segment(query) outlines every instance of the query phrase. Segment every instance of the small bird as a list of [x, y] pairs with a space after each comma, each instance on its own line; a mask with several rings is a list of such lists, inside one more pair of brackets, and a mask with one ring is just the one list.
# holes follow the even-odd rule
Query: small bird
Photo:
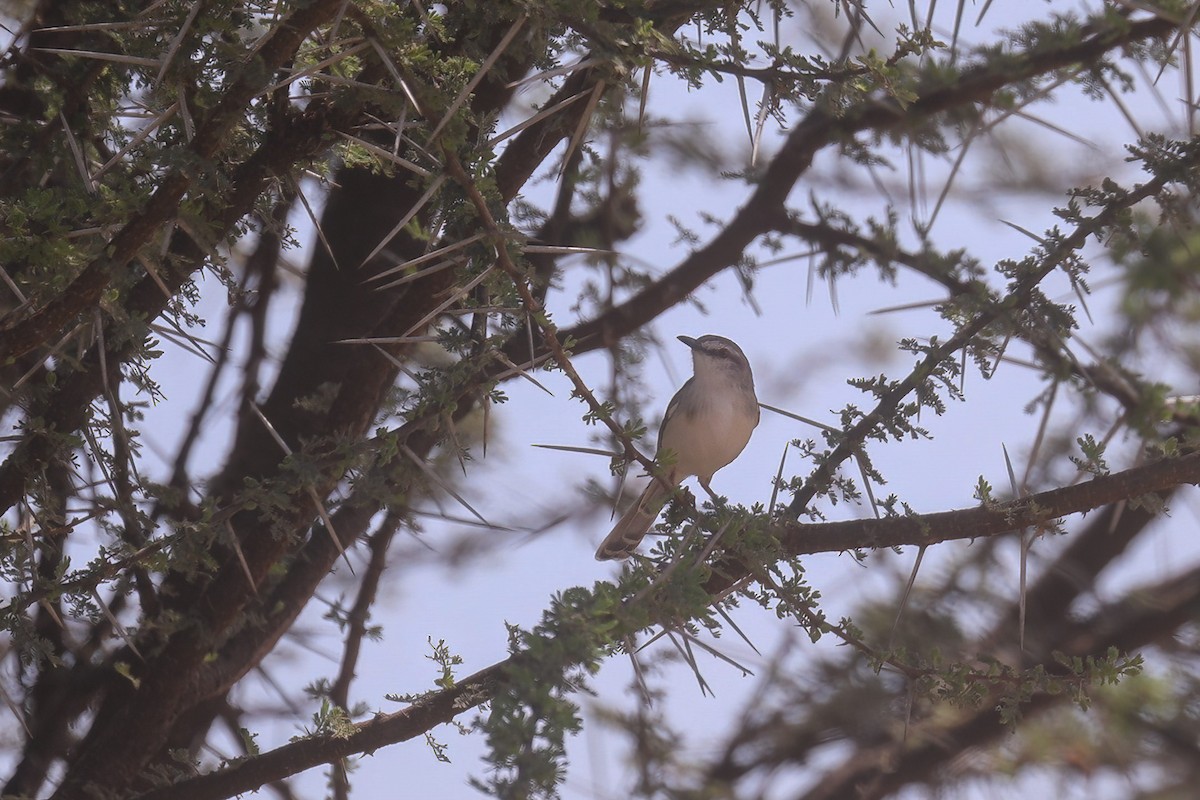
[[751, 368], [745, 355], [737, 344], [726, 338], [711, 334], [695, 338], [684, 336], [676, 337], [692, 350], [694, 374], [677, 392], [668, 405], [659, 433], [656, 460], [673, 461], [662, 477], [654, 477], [634, 505], [624, 514], [596, 551], [597, 560], [624, 559], [631, 555], [646, 534], [667, 499], [684, 479], [694, 475], [711, 495], [709, 483], [715, 472], [732, 462], [744, 449], [760, 417]]

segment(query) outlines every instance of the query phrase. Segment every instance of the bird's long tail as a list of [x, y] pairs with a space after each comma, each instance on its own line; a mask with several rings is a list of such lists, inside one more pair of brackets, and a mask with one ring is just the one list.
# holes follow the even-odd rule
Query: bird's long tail
[[639, 544], [653, 523], [671, 491], [662, 480], [655, 478], [650, 482], [636, 502], [628, 509], [601, 544], [596, 553], [597, 560], [616, 560], [628, 558]]

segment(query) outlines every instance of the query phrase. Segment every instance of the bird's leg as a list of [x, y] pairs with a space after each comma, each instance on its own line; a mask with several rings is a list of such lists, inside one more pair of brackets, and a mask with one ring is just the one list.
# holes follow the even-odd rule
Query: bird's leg
[[711, 476], [708, 479], [697, 476], [697, 480], [704, 490], [707, 492], [715, 506], [719, 506], [724, 504], [724, 500], [713, 491], [709, 483]]

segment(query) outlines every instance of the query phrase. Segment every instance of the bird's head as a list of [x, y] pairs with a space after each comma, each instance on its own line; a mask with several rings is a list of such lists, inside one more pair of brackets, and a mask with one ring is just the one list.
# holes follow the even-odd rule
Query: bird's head
[[692, 350], [694, 372], [697, 377], [702, 379], [709, 374], [733, 374], [752, 382], [752, 372], [747, 358], [739, 346], [728, 338], [712, 334], [708, 334], [697, 338], [682, 335], [677, 338]]

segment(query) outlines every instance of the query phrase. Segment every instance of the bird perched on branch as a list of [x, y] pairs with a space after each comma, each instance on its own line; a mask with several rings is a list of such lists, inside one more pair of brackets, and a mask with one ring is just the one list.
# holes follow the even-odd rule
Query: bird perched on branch
[[597, 550], [596, 559], [603, 560], [627, 558], [638, 546], [666, 501], [684, 479], [694, 475], [711, 495], [709, 483], [715, 472], [732, 462], [743, 450], [759, 420], [759, 408], [754, 389], [752, 370], [744, 353], [736, 343], [718, 335], [704, 335], [697, 339], [686, 336], [677, 337], [693, 351], [693, 376], [682, 386], [669, 403], [659, 433], [656, 460], [666, 465], [663, 474], [654, 476], [639, 498], [621, 518]]

